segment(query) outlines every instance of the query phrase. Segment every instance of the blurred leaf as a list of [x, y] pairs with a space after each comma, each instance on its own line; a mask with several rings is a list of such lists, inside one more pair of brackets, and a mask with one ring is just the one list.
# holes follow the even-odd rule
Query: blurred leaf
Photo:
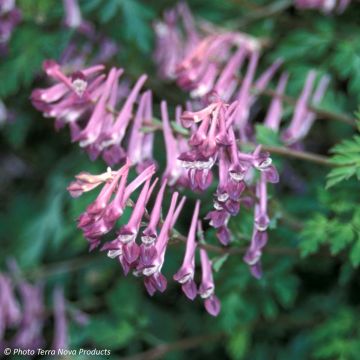
[[316, 252], [321, 244], [325, 242], [326, 238], [326, 230], [327, 222], [327, 218], [320, 214], [315, 214], [313, 218], [307, 221], [304, 225], [304, 227], [301, 233], [301, 240], [299, 244], [301, 255], [303, 257], [307, 256]]
[[261, 124], [257, 124], [255, 128], [256, 128], [256, 139], [257, 143], [265, 145], [274, 146], [278, 146], [282, 145], [282, 141], [281, 143], [279, 136], [279, 133]]
[[345, 140], [333, 147], [331, 151], [334, 154], [331, 159], [332, 162], [341, 167], [336, 167], [330, 171], [327, 177], [328, 178], [326, 188], [329, 188], [345, 180], [347, 180], [356, 174], [357, 179], [360, 180], [360, 136], [355, 135], [351, 140]]
[[9, 57], [6, 62], [0, 63], [0, 77], [1, 81], [0, 92], [0, 97], [4, 97], [15, 94], [22, 87], [29, 87], [37, 74], [40, 71], [42, 62], [48, 58], [58, 58], [68, 41], [70, 33], [66, 31], [56, 32], [57, 33], [43, 32], [39, 27], [32, 25], [22, 25], [14, 34], [11, 40], [11, 48]]
[[231, 332], [231, 335], [227, 343], [227, 351], [231, 359], [238, 360], [243, 359], [246, 353], [247, 349], [249, 345], [249, 333], [248, 329], [242, 328], [240, 328], [236, 330]]

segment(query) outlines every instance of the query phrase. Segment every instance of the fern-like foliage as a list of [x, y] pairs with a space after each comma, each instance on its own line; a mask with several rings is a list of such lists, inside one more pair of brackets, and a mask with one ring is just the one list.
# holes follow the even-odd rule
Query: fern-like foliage
[[327, 182], [326, 187], [327, 189], [345, 180], [347, 180], [354, 176], [356, 176], [359, 181], [360, 179], [360, 135], [356, 135], [351, 139], [347, 139], [336, 145], [330, 150], [333, 154], [331, 161], [336, 167], [330, 171], [327, 177]]

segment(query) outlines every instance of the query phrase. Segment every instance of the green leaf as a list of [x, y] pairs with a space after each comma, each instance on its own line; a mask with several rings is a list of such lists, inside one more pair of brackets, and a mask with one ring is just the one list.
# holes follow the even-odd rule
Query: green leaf
[[256, 127], [256, 137], [257, 143], [265, 145], [274, 146], [278, 146], [282, 145], [281, 141], [280, 140], [278, 132], [275, 132], [274, 130], [267, 127], [261, 124], [257, 124]]
[[227, 351], [230, 357], [235, 360], [243, 359], [245, 355], [249, 345], [249, 334], [248, 329], [243, 328], [239, 328], [234, 331], [232, 331], [230, 338], [227, 344]]
[[99, 8], [99, 19], [104, 24], [116, 18], [121, 12], [122, 18], [122, 30], [127, 40], [136, 42], [137, 46], [143, 51], [146, 52], [150, 51], [150, 44], [152, 33], [150, 26], [151, 20], [154, 14], [149, 8], [137, 0], [108, 0]]
[[219, 272], [219, 271], [226, 261], [228, 259], [229, 255], [230, 254], [225, 254], [213, 259], [212, 263], [213, 267], [213, 268], [215, 272]]
[[12, 95], [18, 91], [23, 86], [28, 88], [39, 71], [40, 71], [43, 60], [47, 58], [58, 58], [68, 41], [70, 32], [65, 31], [54, 33], [49, 33], [42, 31], [39, 27], [31, 25], [24, 25], [15, 31], [11, 41], [11, 50], [8, 59], [0, 65], [0, 77], [1, 81], [0, 92], [0, 98]]
[[360, 233], [358, 233], [357, 236], [357, 238], [350, 251], [350, 260], [353, 266], [355, 267], [359, 266], [360, 262]]
[[345, 140], [333, 147], [331, 151], [334, 154], [331, 160], [335, 165], [340, 166], [333, 169], [330, 172], [327, 176], [327, 182], [326, 187], [327, 189], [341, 182], [350, 178], [355, 175], [360, 179], [360, 136], [356, 135], [350, 140]]
[[330, 245], [330, 250], [333, 255], [337, 254], [342, 250], [352, 241], [354, 236], [353, 227], [351, 223], [346, 223], [344, 224], [334, 220], [328, 223], [328, 241]]
[[306, 221], [300, 236], [301, 237], [301, 241], [299, 245], [302, 258], [305, 257], [316, 252], [321, 244], [325, 242], [326, 238], [326, 233], [327, 221], [326, 217], [320, 214], [316, 214], [313, 219]]

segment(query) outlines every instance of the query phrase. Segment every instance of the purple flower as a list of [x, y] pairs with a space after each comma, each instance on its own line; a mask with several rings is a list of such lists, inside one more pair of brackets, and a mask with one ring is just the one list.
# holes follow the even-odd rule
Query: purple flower
[[179, 151], [177, 141], [171, 129], [166, 102], [162, 100], [161, 105], [161, 114], [163, 126], [163, 131], [165, 143], [166, 150], [166, 154], [167, 162], [163, 177], [168, 180], [169, 185], [171, 186], [177, 183], [177, 182], [183, 175], [183, 170], [178, 159], [179, 155]]
[[279, 128], [282, 116], [282, 99], [281, 97], [284, 93], [288, 79], [288, 75], [289, 74], [285, 73], [281, 75], [278, 85], [276, 89], [276, 94], [279, 96], [274, 96], [269, 107], [266, 117], [264, 121], [264, 125], [276, 132], [280, 129]]
[[[274, 76], [277, 71], [283, 63], [283, 59], [279, 58], [263, 72], [255, 82], [254, 84], [254, 88], [256, 92], [260, 93], [265, 90], [271, 80]], [[250, 107], [256, 101], [257, 97], [256, 93], [255, 95], [250, 96]]]
[[10, 278], [5, 275], [0, 274], [0, 348], [3, 341], [2, 339], [7, 328], [12, 328], [17, 325], [18, 325], [21, 319], [21, 312], [20, 307], [16, 299], [13, 286]]
[[52, 348], [56, 350], [61, 349], [68, 349], [68, 339], [67, 341], [68, 334], [66, 314], [64, 292], [62, 288], [58, 287], [54, 289], [53, 296], [54, 318], [55, 329], [54, 327], [54, 336], [53, 341]]
[[[291, 145], [304, 138], [308, 133], [315, 119], [315, 114], [308, 109], [316, 75], [315, 71], [309, 71], [303, 90], [298, 100], [295, 108], [293, 117], [289, 125], [282, 135], [282, 139], [286, 144]], [[315, 105], [319, 105], [329, 84], [329, 77], [325, 75], [321, 79], [312, 97], [312, 103]]]
[[[178, 66], [177, 71], [177, 81], [180, 86], [186, 90], [190, 90], [193, 97], [202, 97], [213, 90], [218, 77], [222, 75], [223, 66], [227, 61], [227, 55], [233, 47], [239, 48], [243, 48], [250, 53], [257, 50], [259, 46], [257, 41], [249, 36], [241, 33], [236, 33], [226, 32], [207, 36], [200, 41], [197, 45], [183, 60]], [[235, 73], [237, 69], [241, 66], [241, 59], [234, 58], [232, 66], [226, 70], [229, 73]]]
[[202, 275], [202, 279], [201, 284], [199, 288], [199, 293], [201, 297], [204, 301], [205, 308], [209, 314], [213, 316], [217, 316], [220, 312], [221, 306], [219, 299], [215, 296], [215, 286], [213, 278], [212, 269], [212, 265], [208, 257], [206, 250], [201, 247], [200, 252]]
[[238, 85], [238, 81], [237, 77], [240, 70], [245, 60], [247, 55], [247, 50], [241, 46], [228, 61], [224, 68], [220, 74], [213, 88], [216, 93], [225, 101], [230, 101]]
[[255, 205], [254, 214], [254, 226], [253, 233], [250, 246], [246, 253], [244, 257], [244, 261], [249, 265], [252, 273], [256, 278], [260, 278], [262, 275], [260, 259], [261, 259], [262, 251], [267, 242], [268, 237], [266, 231], [268, 227], [269, 223], [269, 218], [267, 214], [267, 194], [266, 181], [267, 183], [266, 175], [262, 173], [256, 187], [256, 193], [259, 202]]
[[82, 20], [81, 11], [78, 3], [77, 0], [63, 0], [64, 9], [65, 13], [65, 25], [71, 28], [78, 28], [82, 22]]
[[184, 293], [190, 300], [194, 300], [196, 296], [197, 292], [196, 285], [194, 281], [195, 265], [195, 256], [196, 244], [195, 240], [197, 224], [199, 213], [200, 205], [200, 201], [197, 201], [195, 207], [189, 231], [186, 244], [186, 250], [182, 266], [173, 277], [175, 281], [179, 282], [182, 286], [182, 289]]
[[149, 190], [150, 184], [150, 178], [145, 183], [141, 191], [130, 218], [128, 223], [126, 225], [122, 226], [118, 233], [118, 238], [123, 244], [122, 248], [125, 260], [130, 264], [134, 263], [140, 255], [140, 247], [136, 244], [135, 240], [137, 236], [140, 226], [141, 220], [144, 214], [147, 200], [151, 193]]
[[142, 126], [151, 126], [152, 122], [152, 96], [151, 91], [147, 91], [141, 96], [137, 112], [136, 113], [130, 135], [127, 149], [127, 153], [132, 164], [137, 164], [140, 171], [151, 164], [155, 164], [153, 157], [153, 148], [154, 136], [153, 132], [144, 133], [140, 131]]
[[23, 307], [23, 313], [19, 327], [14, 337], [11, 342], [11, 346], [26, 349], [36, 349], [44, 344], [44, 339], [42, 334], [43, 324], [44, 326], [45, 309], [43, 299], [43, 288], [41, 284], [32, 285], [22, 280], [19, 285], [19, 290]]
[[236, 97], [237, 103], [236, 108], [228, 122], [229, 126], [230, 124], [234, 124], [235, 128], [240, 131], [242, 141], [247, 139], [244, 132], [247, 121], [249, 116], [251, 96], [250, 92], [258, 62], [259, 58], [259, 53], [254, 51], [251, 55], [247, 69], [239, 91]]
[[[119, 79], [124, 70], [112, 68], [107, 77], [103, 74], [97, 74], [103, 70], [104, 65], [97, 65], [74, 73], [70, 76], [65, 75], [62, 71], [59, 64], [51, 60], [46, 60], [43, 66], [47, 75], [59, 82], [47, 89], [35, 89], [32, 93], [31, 97], [33, 105], [47, 117], [54, 117], [56, 129], [61, 128], [68, 124], [70, 128], [72, 141], [79, 142], [80, 146], [86, 150], [93, 161], [101, 154], [104, 160], [111, 166], [125, 160], [126, 156], [122, 141], [131, 121], [133, 108], [137, 100], [142, 87], [146, 79], [146, 74], [140, 77], [122, 105], [121, 109], [118, 114], [115, 109], [119, 100], [123, 96]], [[130, 150], [136, 149], [135, 154], [143, 153], [143, 157], [139, 159], [140, 171], [152, 162], [152, 149], [153, 135], [143, 135], [137, 131], [137, 138], [134, 134]], [[136, 130], [143, 121], [151, 124], [151, 96], [148, 92], [140, 103], [140, 108], [135, 123]]]
[[170, 207], [161, 229], [155, 245], [156, 249], [156, 255], [152, 262], [148, 265], [140, 266], [139, 269], [145, 277], [144, 283], [147, 290], [150, 295], [153, 295], [156, 290], [162, 292], [166, 290], [167, 284], [165, 277], [161, 274], [161, 270], [164, 263], [167, 246], [169, 240], [170, 230], [172, 226], [173, 222], [173, 218], [175, 210], [178, 197], [178, 193], [176, 191], [172, 196]]

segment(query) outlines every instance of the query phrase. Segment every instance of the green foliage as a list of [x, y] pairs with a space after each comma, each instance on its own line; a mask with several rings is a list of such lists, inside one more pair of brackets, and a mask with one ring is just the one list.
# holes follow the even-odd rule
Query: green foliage
[[265, 145], [275, 146], [279, 146], [282, 145], [282, 144], [279, 138], [279, 134], [273, 130], [261, 124], [257, 124], [255, 128], [256, 130], [256, 139], [257, 143]]
[[4, 97], [15, 94], [23, 87], [28, 89], [41, 67], [42, 62], [46, 59], [51, 58], [58, 58], [69, 40], [69, 33], [65, 31], [52, 33], [44, 33], [38, 26], [29, 24], [21, 26], [15, 33], [11, 41], [11, 46], [9, 58], [0, 65], [0, 76], [1, 80], [0, 97]]
[[337, 166], [329, 172], [326, 186], [329, 188], [337, 184], [354, 176], [360, 181], [360, 136], [356, 135], [350, 140], [345, 140], [338, 144], [333, 147], [331, 151], [334, 155], [333, 154], [331, 161]]
[[134, 41], [143, 52], [150, 52], [150, 41], [152, 32], [150, 26], [150, 22], [154, 15], [153, 11], [138, 0], [110, 0], [105, 3], [99, 2], [99, 19], [102, 24], [107, 23], [110, 21], [114, 20], [122, 25], [121, 27], [126, 40], [130, 42]]
[[323, 323], [315, 328], [312, 336], [313, 348], [313, 355], [315, 359], [335, 359], [353, 360], [357, 359], [360, 349], [360, 341], [359, 343], [360, 333], [358, 327], [358, 316], [354, 317], [354, 315], [350, 309], [345, 308], [336, 312], [333, 316]]

